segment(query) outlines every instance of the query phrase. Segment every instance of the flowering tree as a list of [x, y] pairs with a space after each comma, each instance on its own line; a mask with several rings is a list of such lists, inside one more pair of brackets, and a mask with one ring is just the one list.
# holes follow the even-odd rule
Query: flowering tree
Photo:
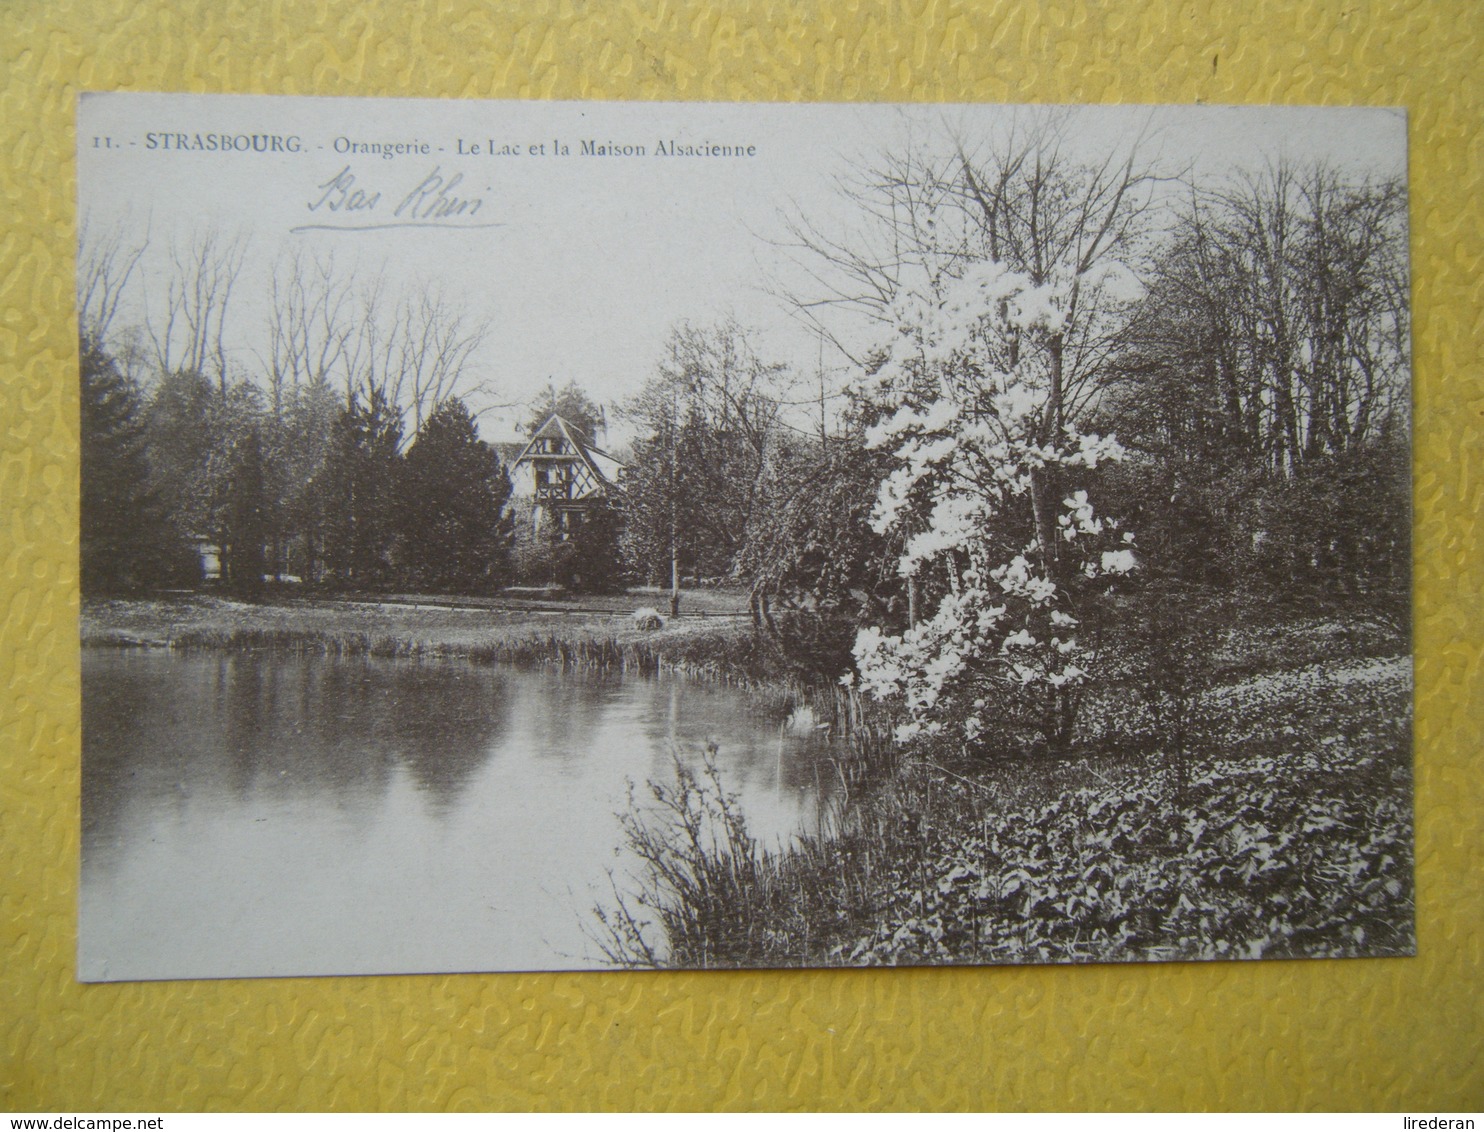
[[976, 748], [997, 732], [1065, 747], [1098, 653], [1090, 625], [1110, 585], [1136, 568], [1132, 534], [1098, 514], [1090, 496], [1093, 469], [1125, 455], [1116, 439], [1080, 429], [1078, 421], [1098, 400], [1103, 369], [1142, 291], [1135, 271], [1150, 175], [1136, 171], [1132, 155], [1087, 166], [1063, 158], [1055, 129], [1015, 139], [986, 158], [974, 158], [961, 144], [948, 161], [903, 160], [876, 189], [892, 206], [871, 211], [891, 217], [892, 256], [852, 256], [843, 271], [873, 281], [881, 299], [875, 316], [889, 329], [861, 392], [882, 410], [866, 442], [892, 455], [893, 467], [880, 485], [872, 522], [875, 530], [901, 543], [898, 571], [913, 594], [911, 624], [899, 635], [874, 625], [859, 632], [854, 648], [860, 685], [878, 698], [900, 698], [908, 715], [897, 736], [939, 735]]
[[1048, 433], [1049, 341], [1066, 331], [1069, 289], [1056, 283], [1039, 285], [1002, 264], [983, 260], [925, 293], [908, 293], [898, 299], [899, 330], [871, 391], [875, 398], [901, 405], [867, 435], [868, 445], [892, 449], [896, 466], [880, 486], [872, 523], [879, 534], [900, 533], [906, 541], [897, 568], [906, 580], [937, 572], [945, 590], [929, 615], [897, 636], [869, 626], [857, 636], [855, 651], [861, 685], [878, 698], [901, 696], [909, 716], [897, 736], [946, 735], [973, 746], [996, 720], [1028, 727], [1058, 746], [1068, 741], [1080, 689], [1092, 669], [1094, 650], [1083, 634], [1084, 606], [1099, 581], [1134, 570], [1133, 535], [1096, 514], [1085, 488], [1069, 487], [1055, 506], [1054, 537], [1042, 539], [1046, 489], [1051, 483], [1071, 484], [1077, 472], [1124, 456], [1117, 439], [1082, 432], [1068, 422]]

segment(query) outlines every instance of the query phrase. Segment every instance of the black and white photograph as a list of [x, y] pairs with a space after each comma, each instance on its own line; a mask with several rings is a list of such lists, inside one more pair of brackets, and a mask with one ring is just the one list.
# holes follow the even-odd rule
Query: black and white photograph
[[82, 982], [399, 973], [1142, 962], [1414, 955], [1410, 328], [1406, 115], [1388, 108], [506, 102], [84, 93], [77, 110], [82, 788], [77, 975]]

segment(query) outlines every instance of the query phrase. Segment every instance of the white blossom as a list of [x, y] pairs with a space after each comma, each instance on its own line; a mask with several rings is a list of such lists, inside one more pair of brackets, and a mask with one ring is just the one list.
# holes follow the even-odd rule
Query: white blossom
[[[1137, 293], [1139, 283], [1120, 265], [1106, 265], [1079, 280], [1064, 270], [1040, 285], [997, 262], [957, 260], [932, 275], [923, 263], [905, 280], [887, 312], [894, 332], [884, 345], [885, 361], [861, 388], [891, 411], [865, 435], [868, 448], [890, 452], [894, 466], [879, 485], [870, 523], [875, 532], [901, 539], [896, 571], [903, 578], [942, 578], [948, 590], [926, 616], [897, 636], [875, 625], [859, 630], [853, 647], [857, 680], [843, 685], [904, 704], [908, 718], [894, 731], [899, 742], [951, 732], [967, 743], [978, 739], [989, 725], [992, 697], [1002, 695], [1007, 681], [1028, 688], [1063, 689], [1085, 681], [1091, 654], [1069, 630], [1080, 622], [1067, 608], [1072, 595], [1057, 583], [1070, 569], [1089, 579], [1126, 574], [1136, 568], [1131, 533], [1122, 533], [1123, 549], [1102, 549], [1118, 524], [1097, 512], [1087, 488], [1076, 485], [1074, 471], [1125, 458], [1116, 438], [1065, 427], [1049, 436], [1046, 422], [1050, 385], [1044, 344], [1070, 331], [1076, 287], [1091, 287], [1112, 302]], [[1031, 495], [1050, 468], [1067, 487], [1051, 522], [1060, 548], [1054, 561], [1036, 539], [1017, 552], [1003, 547], [1003, 531], [1028, 522]]]
[[1001, 645], [1001, 652], [1007, 651], [1010, 647], [1034, 647], [1037, 642], [1027, 629], [1022, 628], [1005, 638]]

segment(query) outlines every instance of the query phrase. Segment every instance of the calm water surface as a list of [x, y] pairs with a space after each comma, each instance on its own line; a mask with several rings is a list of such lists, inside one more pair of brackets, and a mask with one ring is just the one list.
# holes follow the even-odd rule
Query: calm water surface
[[603, 964], [590, 938], [595, 903], [611, 903], [610, 873], [622, 887], [634, 870], [615, 816], [626, 807], [628, 781], [672, 780], [675, 752], [693, 766], [713, 741], [726, 787], [739, 795], [754, 835], [772, 844], [814, 823], [819, 783], [829, 781], [826, 746], [806, 728], [790, 728], [743, 693], [671, 679], [622, 679], [470, 665], [244, 654], [191, 655], [92, 649], [83, 652], [83, 819], [78, 973], [83, 980], [588, 968]]

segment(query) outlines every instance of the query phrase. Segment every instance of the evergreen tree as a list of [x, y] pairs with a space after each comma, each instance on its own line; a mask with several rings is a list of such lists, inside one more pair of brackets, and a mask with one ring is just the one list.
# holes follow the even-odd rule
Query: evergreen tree
[[216, 539], [220, 534], [215, 504], [222, 493], [215, 474], [228, 465], [213, 458], [217, 438], [213, 434], [213, 410], [217, 394], [210, 381], [198, 371], [177, 371], [161, 375], [155, 384], [144, 419], [151, 487], [182, 536], [204, 536]]
[[406, 457], [402, 486], [402, 562], [408, 582], [420, 588], [441, 591], [487, 591], [508, 581], [512, 521], [503, 514], [510, 492], [510, 480], [492, 447], [479, 439], [473, 418], [461, 400], [447, 400], [427, 419]]
[[316, 577], [320, 560], [317, 519], [320, 509], [315, 497], [341, 407], [339, 395], [323, 380], [309, 380], [279, 392], [273, 412], [264, 415], [261, 439], [265, 481], [268, 558], [263, 572], [276, 576], [286, 575], [307, 580]]
[[268, 534], [268, 518], [269, 502], [265, 486], [265, 474], [262, 447], [258, 432], [254, 428], [239, 447], [229, 487], [225, 510], [223, 558], [224, 579], [237, 593], [255, 593], [260, 587], [266, 564], [264, 549]]
[[333, 581], [358, 587], [379, 586], [393, 578], [393, 554], [399, 516], [401, 458], [399, 451], [402, 433], [401, 415], [378, 390], [373, 390], [365, 402], [357, 394], [335, 423], [326, 461], [313, 494], [320, 510], [318, 525], [322, 533], [324, 563]]
[[559, 391], [550, 382], [543, 394], [530, 405], [531, 415], [526, 424], [526, 433], [533, 434], [555, 413], [577, 428], [586, 442], [597, 443], [606, 428], [606, 418], [602, 407], [593, 402], [575, 381], [571, 381]]
[[180, 566], [187, 549], [173, 538], [158, 498], [150, 489], [140, 399], [133, 384], [98, 344], [84, 337], [80, 344], [81, 374], [81, 413], [80, 586], [85, 595], [129, 590], [166, 580]]

